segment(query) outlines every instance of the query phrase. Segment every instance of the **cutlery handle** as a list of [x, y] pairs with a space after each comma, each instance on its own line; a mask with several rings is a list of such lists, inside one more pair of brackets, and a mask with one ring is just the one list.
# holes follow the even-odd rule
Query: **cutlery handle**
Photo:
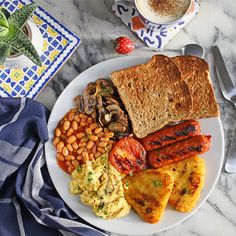
[[162, 52], [171, 52], [182, 53], [182, 50], [180, 49], [168, 49], [164, 48], [166, 49], [160, 48], [147, 47], [143, 46], [135, 45], [135, 48], [151, 51]]
[[236, 130], [235, 128], [233, 138], [231, 142], [230, 147], [228, 151], [228, 153], [226, 157], [225, 171], [229, 173], [236, 173]]

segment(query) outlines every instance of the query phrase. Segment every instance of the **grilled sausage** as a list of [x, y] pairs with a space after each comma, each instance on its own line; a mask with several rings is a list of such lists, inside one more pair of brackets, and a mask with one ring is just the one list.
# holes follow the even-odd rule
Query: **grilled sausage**
[[164, 146], [169, 145], [178, 141], [200, 134], [200, 123], [194, 120], [190, 120], [182, 123], [171, 126], [160, 130], [155, 132], [140, 140], [139, 139], [140, 142], [147, 151], [150, 151]]
[[201, 154], [209, 150], [211, 137], [210, 135], [197, 135], [185, 140], [180, 141], [168, 146], [148, 152], [147, 155], [150, 164], [153, 168], [157, 168], [176, 162], [190, 157], [193, 156]]

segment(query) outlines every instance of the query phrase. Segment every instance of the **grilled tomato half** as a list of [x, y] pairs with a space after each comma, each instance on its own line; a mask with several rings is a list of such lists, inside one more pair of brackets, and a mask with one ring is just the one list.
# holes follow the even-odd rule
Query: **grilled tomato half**
[[109, 155], [109, 160], [112, 165], [120, 172], [124, 174], [132, 174], [133, 172], [140, 171], [145, 167], [146, 161], [146, 152], [143, 146], [136, 140], [130, 137], [126, 137], [118, 141], [115, 145], [111, 151]]

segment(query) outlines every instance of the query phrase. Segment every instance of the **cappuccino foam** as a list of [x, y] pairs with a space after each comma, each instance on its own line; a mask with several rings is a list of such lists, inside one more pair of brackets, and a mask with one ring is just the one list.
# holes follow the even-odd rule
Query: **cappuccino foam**
[[155, 23], [161, 23], [159, 24], [167, 23], [175, 21], [180, 18], [186, 13], [188, 9], [190, 4], [190, 0], [135, 0], [136, 4], [137, 7], [139, 11], [146, 19], [151, 21]]

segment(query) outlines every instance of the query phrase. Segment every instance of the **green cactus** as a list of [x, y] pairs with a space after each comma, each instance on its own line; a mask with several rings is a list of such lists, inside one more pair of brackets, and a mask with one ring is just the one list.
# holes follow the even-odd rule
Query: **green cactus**
[[32, 44], [28, 38], [22, 30], [26, 22], [38, 6], [36, 3], [31, 3], [18, 10], [11, 15], [9, 13], [6, 9], [1, 9], [0, 12], [0, 64], [4, 63], [6, 57], [13, 54], [22, 53], [24, 54], [37, 65], [41, 67], [42, 63], [41, 60], [37, 52]]

